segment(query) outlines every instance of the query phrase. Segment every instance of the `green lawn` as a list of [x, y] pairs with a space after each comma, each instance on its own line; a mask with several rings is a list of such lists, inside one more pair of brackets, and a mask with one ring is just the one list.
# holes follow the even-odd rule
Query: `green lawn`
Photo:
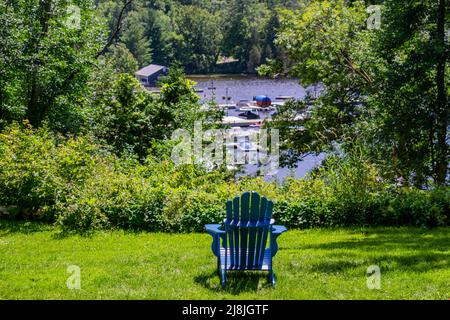
[[[273, 289], [269, 286], [264, 273], [230, 274], [227, 288], [222, 291], [215, 270], [216, 261], [210, 250], [211, 240], [207, 234], [190, 234], [184, 235], [114, 232], [97, 233], [91, 237], [70, 236], [62, 237], [50, 227], [39, 224], [0, 222], [0, 299], [446, 299], [450, 298], [450, 228], [429, 230], [408, 228], [353, 229], [290, 231], [279, 237], [280, 250], [274, 260], [274, 266], [277, 279], [277, 288]], [[381, 269], [381, 290], [368, 290], [366, 271], [370, 265], [378, 265]], [[81, 269], [81, 290], [69, 290], [65, 283], [70, 274], [66, 272], [69, 265], [78, 265]]]

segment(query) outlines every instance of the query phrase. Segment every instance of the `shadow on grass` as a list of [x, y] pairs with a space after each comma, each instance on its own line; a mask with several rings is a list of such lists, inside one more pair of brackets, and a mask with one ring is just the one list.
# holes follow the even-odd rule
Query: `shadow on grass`
[[[58, 227], [53, 224], [40, 221], [29, 221], [6, 219], [0, 219], [0, 236], [4, 236], [16, 234], [30, 234], [42, 232], [51, 232], [51, 238], [55, 240], [61, 240], [75, 236], [79, 236], [85, 238], [92, 238], [99, 230], [89, 230], [84, 232], [76, 231], [68, 231]], [[127, 234], [136, 234], [139, 232], [125, 230], [124, 233]]]
[[[57, 228], [52, 224], [36, 221], [9, 220], [0, 220], [0, 237], [16, 234], [30, 234], [42, 232], [51, 232], [51, 238], [55, 240], [61, 240], [69, 237], [75, 235], [81, 235], [78, 233], [71, 233], [65, 232]], [[88, 237], [92, 234], [86, 234], [84, 236]]]
[[220, 278], [216, 270], [211, 273], [202, 273], [194, 278], [195, 282], [210, 290], [215, 292], [222, 291], [233, 295], [237, 295], [248, 292], [256, 292], [260, 289], [265, 288], [273, 288], [268, 280], [268, 272], [253, 272], [247, 271], [243, 272], [231, 271], [227, 272], [227, 281], [224, 289], [220, 284]]
[[370, 265], [379, 265], [384, 272], [406, 270], [420, 273], [433, 270], [448, 269], [450, 264], [450, 228], [428, 229], [402, 228], [389, 228], [385, 229], [373, 229], [361, 230], [359, 235], [363, 234], [364, 238], [360, 239], [348, 240], [325, 243], [310, 244], [302, 246], [284, 246], [282, 250], [303, 252], [310, 249], [315, 254], [323, 255], [323, 261], [309, 265], [308, 268], [324, 273], [333, 273], [346, 272], [352, 269], [366, 268]]
[[30, 234], [40, 232], [49, 231], [53, 230], [53, 226], [42, 222], [29, 222], [13, 220], [0, 220], [0, 236], [6, 236], [12, 234]]

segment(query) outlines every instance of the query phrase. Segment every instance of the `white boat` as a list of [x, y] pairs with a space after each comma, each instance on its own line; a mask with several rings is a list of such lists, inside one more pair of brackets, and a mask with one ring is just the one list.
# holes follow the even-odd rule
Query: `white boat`
[[262, 124], [263, 120], [262, 119], [250, 120], [243, 119], [239, 117], [231, 116], [225, 116], [221, 122], [222, 125], [228, 125], [234, 127], [248, 127], [252, 125]]
[[205, 110], [213, 110], [217, 109], [222, 110], [232, 110], [236, 109], [236, 104], [231, 103], [229, 104], [215, 104], [211, 105], [206, 103], [202, 105], [202, 109]]
[[256, 106], [246, 106], [240, 107], [236, 110], [243, 112], [251, 111], [252, 112], [267, 112], [275, 110], [275, 107], [271, 106], [269, 107], [261, 107], [254, 105]]
[[286, 101], [274, 101], [276, 102], [272, 102], [272, 107], [277, 107], [284, 106], [286, 103]]
[[229, 104], [219, 104], [218, 107], [222, 109], [226, 109], [230, 110], [230, 109], [232, 110], [237, 108], [236, 104], [232, 103], [227, 103]]
[[237, 110], [243, 112], [251, 111], [249, 112], [255, 112], [262, 111], [262, 108], [258, 107], [241, 107]]
[[237, 103], [237, 107], [253, 107], [257, 106], [256, 102], [247, 100], [241, 100]]

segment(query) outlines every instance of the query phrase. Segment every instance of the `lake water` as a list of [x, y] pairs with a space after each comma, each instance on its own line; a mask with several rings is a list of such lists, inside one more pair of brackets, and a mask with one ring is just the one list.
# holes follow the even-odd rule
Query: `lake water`
[[196, 88], [204, 91], [199, 94], [203, 101], [214, 99], [217, 103], [222, 104], [229, 102], [236, 103], [242, 100], [253, 100], [253, 97], [260, 95], [265, 95], [269, 97], [273, 100], [278, 96], [291, 96], [297, 99], [302, 99], [306, 97], [307, 90], [300, 85], [298, 80], [294, 79], [280, 79], [276, 80], [268, 79], [262, 79], [255, 77], [245, 77], [237, 76], [206, 77], [200, 76], [194, 77], [190, 77], [193, 81], [198, 82]]
[[[236, 103], [243, 100], [252, 101], [255, 96], [264, 95], [270, 97], [274, 102], [278, 96], [288, 96], [300, 100], [305, 98], [308, 92], [316, 95], [319, 87], [315, 86], [307, 88], [302, 87], [297, 79], [279, 79], [275, 80], [269, 79], [263, 79], [255, 77], [233, 75], [231, 76], [189, 76], [189, 78], [197, 83], [196, 88], [202, 92], [198, 93], [203, 102], [214, 100], [217, 104]], [[270, 175], [265, 176], [266, 181], [271, 181], [275, 180], [282, 182], [286, 177], [290, 176], [298, 179], [306, 176], [308, 172], [319, 165], [326, 156], [323, 154], [318, 156], [310, 155], [305, 157], [303, 161], [299, 161], [295, 168], [280, 168]], [[244, 166], [242, 175], [255, 176], [258, 171], [258, 167], [253, 164]], [[255, 112], [263, 119], [271, 116], [274, 112], [269, 113], [265, 112]], [[228, 110], [226, 115], [233, 116], [237, 116], [240, 112], [233, 110]]]

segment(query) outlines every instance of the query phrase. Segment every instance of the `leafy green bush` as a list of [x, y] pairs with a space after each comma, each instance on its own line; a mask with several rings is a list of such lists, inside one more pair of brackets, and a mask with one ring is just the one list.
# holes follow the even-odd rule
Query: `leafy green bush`
[[407, 225], [432, 227], [450, 225], [450, 188], [423, 190], [395, 186], [384, 181], [375, 167], [359, 153], [329, 157], [322, 168], [304, 179], [287, 179], [282, 185], [267, 182], [260, 178], [247, 178], [236, 180], [226, 171], [208, 172], [196, 165], [175, 166], [170, 160], [156, 160], [150, 156], [144, 164], [131, 157], [118, 157], [97, 144], [92, 137], [84, 136], [68, 138], [52, 134], [46, 129], [33, 130], [25, 126], [13, 125], [0, 134], [0, 207], [17, 207], [12, 217], [24, 219], [41, 219], [55, 222], [66, 231], [82, 233], [106, 228], [171, 232], [202, 232], [206, 223], [221, 223], [225, 215], [225, 202], [246, 191], [256, 191], [274, 202], [274, 217], [278, 223], [291, 228], [305, 228], [360, 225]]
[[419, 190], [410, 188], [405, 189], [397, 190], [389, 192], [385, 192], [382, 196], [378, 198], [373, 212], [374, 216], [373, 223], [380, 225], [400, 225], [423, 226], [431, 227], [448, 225], [450, 221], [450, 189]]
[[51, 133], [45, 128], [35, 131], [28, 127], [22, 128], [17, 124], [10, 127], [0, 134], [0, 204], [6, 206], [16, 206], [18, 215], [27, 218], [41, 218], [51, 210], [57, 199], [64, 199], [68, 188], [74, 185], [81, 185], [90, 174], [97, 160], [95, 158], [96, 146], [89, 137], [80, 137], [76, 139], [67, 139]]

